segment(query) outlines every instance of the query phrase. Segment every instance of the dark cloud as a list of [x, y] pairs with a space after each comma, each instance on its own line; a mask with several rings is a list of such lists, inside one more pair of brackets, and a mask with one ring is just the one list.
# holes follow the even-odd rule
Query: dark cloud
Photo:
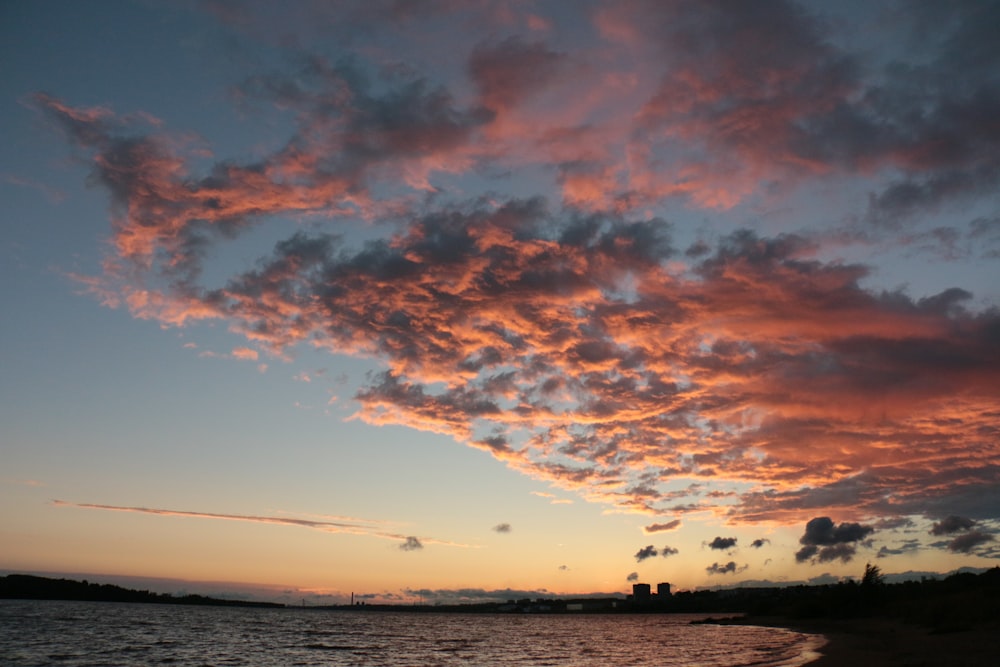
[[628, 574], [626, 578], [626, 581], [631, 582], [637, 582], [639, 578], [639, 574], [637, 572], [633, 572], [629, 574]]
[[806, 524], [805, 532], [799, 541], [804, 546], [795, 553], [796, 562], [803, 562], [815, 559], [819, 562], [827, 562], [839, 559], [846, 563], [850, 561], [856, 553], [855, 544], [874, 532], [874, 527], [848, 522], [836, 524], [828, 517], [816, 517]]
[[399, 546], [400, 549], [404, 551], [412, 551], [419, 550], [423, 549], [423, 545], [420, 540], [416, 537], [412, 536], [408, 536]]
[[970, 530], [977, 522], [968, 518], [951, 515], [940, 521], [934, 523], [930, 531], [931, 535], [945, 535], [957, 532]]
[[805, 533], [800, 539], [800, 544], [813, 545], [830, 545], [844, 543], [856, 542], [863, 539], [874, 531], [874, 527], [845, 522], [837, 525], [828, 517], [816, 517], [806, 524]]
[[679, 553], [679, 549], [669, 546], [665, 546], [659, 551], [663, 557], [668, 557], [672, 555], [675, 555]]
[[[820, 548], [818, 552], [815, 556], [816, 560], [821, 563], [833, 561], [838, 559], [845, 563], [849, 562], [856, 554], [856, 547], [852, 544], [841, 543]], [[798, 553], [796, 556], [798, 561]]]
[[922, 544], [917, 540], [906, 540], [897, 546], [892, 548], [883, 545], [876, 554], [876, 558], [883, 558], [891, 556], [910, 554], [920, 550]]
[[745, 565], [738, 567], [735, 561], [730, 561], [724, 564], [714, 563], [706, 568], [706, 572], [710, 575], [736, 574], [746, 570], [748, 566]]
[[907, 517], [890, 517], [888, 518], [881, 519], [875, 523], [873, 527], [877, 530], [895, 530], [908, 528], [912, 528], [916, 525], [913, 520]]
[[979, 217], [969, 223], [967, 235], [967, 239], [978, 252], [979, 257], [986, 259], [1000, 259], [1000, 214], [992, 217]]
[[570, 568], [567, 565], [563, 564], [564, 565], [561, 565], [557, 568], [561, 571], [569, 571]]
[[[945, 542], [934, 542], [932, 546], [945, 548], [955, 553], [970, 553], [977, 547], [996, 539], [991, 532], [977, 528], [980, 522], [972, 519], [955, 515], [950, 515], [940, 521], [933, 524], [929, 534], [938, 536], [960, 534]], [[990, 554], [979, 553], [979, 555], [991, 556]]]
[[718, 537], [718, 536], [706, 545], [711, 549], [718, 550], [728, 550], [734, 548], [737, 543], [737, 538], [733, 537]]
[[994, 540], [994, 536], [979, 530], [973, 530], [956, 537], [947, 544], [948, 551], [963, 553], [969, 553], [976, 547]]
[[819, 551], [819, 547], [812, 545], [805, 545], [795, 553], [796, 562], [805, 562], [815, 557]]
[[497, 111], [515, 106], [534, 93], [544, 90], [547, 84], [557, 75], [566, 57], [550, 50], [541, 42], [527, 42], [515, 36], [495, 44], [482, 44], [475, 48], [471, 55], [468, 66], [470, 75], [480, 92], [484, 106]]
[[656, 548], [652, 545], [648, 545], [637, 552], [634, 556], [638, 563], [648, 558], [657, 556], [658, 552]]
[[[894, 40], [919, 40], [921, 57], [868, 63], [864, 54], [848, 52], [834, 36], [836, 23], [812, 14], [797, 2], [771, 2], [752, 6], [697, 2], [635, 2], [601, 7], [599, 25], [615, 27], [609, 33], [648, 47], [662, 63], [661, 85], [637, 116], [644, 145], [638, 156], [650, 155], [649, 169], [663, 178], [685, 168], [697, 201], [724, 206], [769, 178], [790, 182], [806, 174], [834, 170], [849, 174], [879, 172], [898, 174], [895, 181], [872, 193], [867, 222], [882, 226], [899, 226], [912, 216], [925, 214], [945, 203], [994, 191], [1000, 177], [1000, 132], [992, 121], [1000, 112], [1000, 59], [994, 33], [982, 26], [995, 25], [1000, 18], [996, 3], [953, 4], [931, 32], [910, 16], [894, 21]], [[683, 137], [689, 150], [701, 147], [702, 165], [673, 165], [665, 144], [660, 159], [655, 141], [664, 134]], [[886, 29], [879, 12], [861, 12], [850, 21], [853, 34]], [[647, 166], [638, 160], [635, 169]]]
[[[406, 159], [448, 152], [470, 141], [472, 130], [491, 121], [493, 114], [482, 107], [460, 109], [448, 91], [420, 77], [392, 77], [375, 81], [355, 63], [348, 61], [330, 63], [319, 57], [306, 57], [293, 74], [275, 73], [251, 77], [240, 86], [240, 92], [247, 98], [274, 104], [295, 111], [300, 124], [299, 132], [281, 157], [286, 157], [294, 150], [297, 155], [313, 153], [318, 160], [313, 166], [329, 174], [359, 174], [374, 164], [393, 159]], [[324, 150], [338, 149], [339, 154], [317, 154]]]
[[643, 527], [643, 530], [646, 534], [650, 534], [658, 532], [663, 532], [673, 530], [679, 527], [681, 523], [681, 519], [677, 519], [664, 523], [654, 523]]
[[493, 527], [492, 530], [498, 533], [510, 533], [512, 529], [511, 525], [508, 523], [500, 523]]

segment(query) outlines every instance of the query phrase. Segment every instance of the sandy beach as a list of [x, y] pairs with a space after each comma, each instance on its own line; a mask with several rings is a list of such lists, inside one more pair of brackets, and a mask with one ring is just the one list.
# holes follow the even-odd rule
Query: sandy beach
[[827, 643], [818, 650], [820, 657], [809, 663], [810, 667], [869, 667], [928, 666], [971, 667], [997, 664], [997, 638], [1000, 634], [1000, 622], [956, 632], [936, 633], [921, 627], [886, 618], [795, 620], [773, 617], [747, 617], [739, 621], [756, 624], [783, 627], [812, 634], [821, 634], [827, 638]]

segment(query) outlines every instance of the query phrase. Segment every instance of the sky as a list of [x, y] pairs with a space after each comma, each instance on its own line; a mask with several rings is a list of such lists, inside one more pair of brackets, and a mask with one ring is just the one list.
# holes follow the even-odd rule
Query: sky
[[111, 0], [95, 3], [41, 1], [0, 4], [0, 571], [83, 574], [167, 588], [320, 603], [357, 599], [406, 603], [630, 592], [632, 582], [670, 582], [675, 589], [856, 579], [869, 561], [888, 574], [997, 566], [1000, 547], [1000, 2], [445, 1], [319, 2]]

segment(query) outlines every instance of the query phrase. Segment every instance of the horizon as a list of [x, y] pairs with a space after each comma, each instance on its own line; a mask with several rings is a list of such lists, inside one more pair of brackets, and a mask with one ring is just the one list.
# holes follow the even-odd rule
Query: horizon
[[[378, 594], [353, 591], [342, 597], [301, 590], [277, 584], [264, 585], [227, 581], [201, 581], [154, 577], [72, 572], [31, 572], [0, 569], [0, 576], [25, 575], [111, 585], [180, 597], [187, 595], [197, 595], [255, 602], [276, 602], [289, 605], [348, 605], [352, 599], [372, 604], [409, 605], [418, 603], [427, 605], [472, 604], [495, 602], [500, 603], [515, 599], [585, 599], [612, 598], [625, 599], [632, 595], [632, 586], [636, 584], [650, 585], [655, 593], [657, 584], [671, 582], [652, 582], [638, 581], [629, 584], [629, 590], [585, 593], [563, 593], [543, 589], [533, 590], [497, 590], [475, 589], [449, 590], [411, 590], [411, 598], [405, 601], [384, 599]], [[748, 588], [778, 588], [800, 586], [824, 586], [861, 581], [861, 576], [834, 577], [827, 572], [806, 580], [744, 580], [689, 589], [671, 586], [671, 594], [702, 591], [715, 591]], [[966, 573], [981, 574], [992, 568], [963, 566], [947, 572], [905, 571], [907, 572], [879, 573], [885, 583], [892, 584], [929, 579], [942, 579], [955, 574]]]
[[665, 581], [680, 589], [857, 577], [867, 561], [889, 572], [948, 572], [1000, 563], [1000, 39], [1000, 2], [952, 3], [773, 1], [746, 3], [627, 0], [608, 2], [301, 2], [284, 9], [263, 0], [42, 2], [0, 6], [0, 107], [7, 122], [0, 126], [0, 307], [0, 570], [106, 572], [344, 599], [353, 591], [404, 604], [426, 592], [554, 590], [570, 596]]

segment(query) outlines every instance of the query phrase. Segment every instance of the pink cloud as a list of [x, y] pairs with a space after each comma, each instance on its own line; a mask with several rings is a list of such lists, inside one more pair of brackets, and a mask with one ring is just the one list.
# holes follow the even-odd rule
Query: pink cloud
[[[865, 289], [868, 267], [821, 259], [817, 239], [749, 231], [723, 233], [686, 253], [675, 247], [672, 227], [647, 209], [679, 201], [690, 208], [720, 210], [828, 175], [892, 173], [891, 182], [870, 198], [870, 227], [890, 231], [907, 212], [971, 193], [992, 191], [1000, 180], [991, 79], [971, 70], [963, 87], [945, 85], [945, 51], [927, 53], [926, 66], [894, 83], [867, 78], [858, 58], [825, 38], [825, 24], [787, 2], [763, 6], [636, 1], [600, 6], [590, 18], [599, 39], [569, 48], [551, 31], [462, 41], [463, 80], [449, 88], [410, 70], [390, 76], [313, 57], [289, 71], [251, 76], [236, 88], [243, 105], [268, 104], [283, 113], [294, 129], [281, 147], [251, 163], [221, 160], [199, 174], [204, 154], [159, 127], [136, 135], [141, 119], [100, 108], [76, 108], [45, 94], [33, 100], [92, 162], [94, 177], [112, 196], [112, 250], [99, 277], [80, 280], [104, 302], [171, 327], [218, 319], [254, 347], [236, 348], [231, 356], [256, 359], [256, 348], [278, 355], [300, 344], [372, 360], [381, 368], [357, 394], [354, 419], [438, 432], [488, 452], [514, 469], [587, 499], [657, 516], [710, 512], [733, 521], [798, 521], [825, 513], [899, 514], [972, 498], [1000, 482], [1000, 453], [996, 441], [997, 314], [971, 308], [971, 293], [955, 288], [923, 300]], [[361, 249], [339, 237], [292, 229], [253, 268], [204, 285], [206, 251], [267, 220], [276, 227], [306, 216], [362, 220], [383, 225]], [[511, 172], [530, 182], [523, 197], [464, 192], [475, 175]], [[528, 16], [505, 7], [499, 26], [527, 25]], [[692, 481], [750, 490], [703, 493]], [[536, 195], [558, 188], [557, 207]]]
[[257, 361], [259, 355], [257, 351], [250, 348], [242, 347], [232, 349], [231, 356], [236, 359]]

